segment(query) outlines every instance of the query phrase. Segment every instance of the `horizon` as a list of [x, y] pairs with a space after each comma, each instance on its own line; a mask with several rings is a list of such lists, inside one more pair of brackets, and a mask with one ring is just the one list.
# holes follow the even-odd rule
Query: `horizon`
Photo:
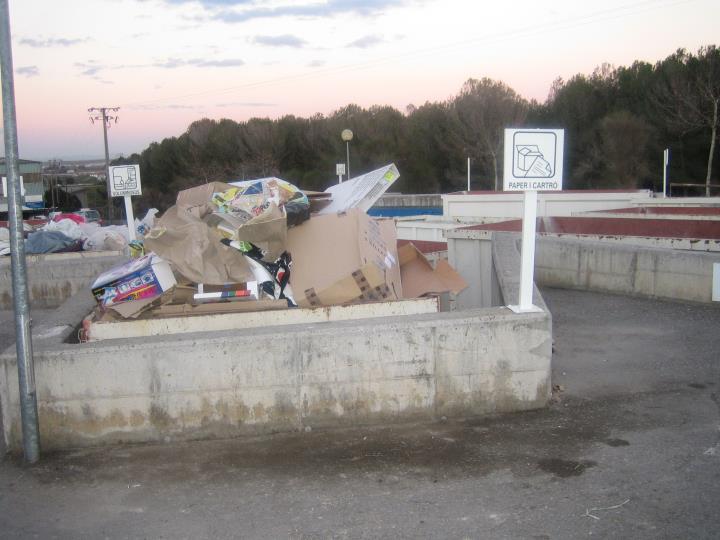
[[[138, 154], [152, 142], [181, 135], [194, 120], [229, 118], [240, 123], [254, 117], [276, 119], [290, 114], [306, 118], [318, 113], [326, 116], [347, 105], [388, 105], [405, 114], [406, 106], [443, 101], [457, 95], [466, 79], [486, 77], [504, 82], [525, 99], [545, 102], [554, 79], [589, 74], [600, 65], [627, 66], [635, 61], [658, 62], [682, 47], [692, 52], [717, 40], [714, 22], [720, 19], [720, 4], [706, 0], [647, 0], [627, 2], [609, 0], [602, 9], [560, 0], [540, 6], [528, 0], [509, 6], [450, 0], [376, 0], [364, 2], [297, 0], [250, 1], [244, 0], [122, 0], [50, 2], [46, 0], [30, 0], [10, 6], [19, 146], [22, 159], [104, 159], [102, 127], [89, 121], [87, 108], [120, 106], [119, 122], [107, 131], [111, 156]], [[98, 12], [113, 18], [106, 26], [96, 24]]]

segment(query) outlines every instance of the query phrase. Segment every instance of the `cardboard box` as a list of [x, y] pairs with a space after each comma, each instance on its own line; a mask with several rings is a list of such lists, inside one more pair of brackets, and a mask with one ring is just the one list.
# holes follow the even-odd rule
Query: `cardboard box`
[[300, 307], [311, 307], [399, 299], [403, 297], [396, 243], [395, 224], [390, 220], [375, 220], [360, 209], [352, 209], [346, 213], [319, 215], [294, 228], [289, 229], [287, 246], [293, 260], [290, 281], [295, 300]]
[[420, 297], [430, 294], [439, 294], [447, 292], [459, 293], [468, 286], [464, 279], [443, 259], [439, 260], [434, 268], [424, 255], [420, 252], [414, 244], [410, 243], [401, 247], [398, 251], [403, 290], [403, 298], [407, 299]]
[[135, 259], [104, 272], [96, 279], [91, 288], [96, 300], [106, 307], [125, 302], [155, 298], [176, 285], [176, 281], [169, 264], [152, 252], [143, 257]]

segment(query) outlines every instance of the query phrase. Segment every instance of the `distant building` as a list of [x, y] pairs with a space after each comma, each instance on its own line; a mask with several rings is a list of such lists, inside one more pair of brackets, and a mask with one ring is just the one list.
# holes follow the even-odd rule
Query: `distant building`
[[[24, 213], [36, 210], [41, 210], [45, 208], [43, 196], [45, 191], [42, 176], [42, 163], [38, 161], [19, 159], [19, 171], [22, 178], [25, 191], [23, 209]], [[8, 210], [7, 198], [5, 193], [0, 193], [0, 214], [5, 214]], [[7, 177], [6, 158], [0, 158], [0, 176]]]

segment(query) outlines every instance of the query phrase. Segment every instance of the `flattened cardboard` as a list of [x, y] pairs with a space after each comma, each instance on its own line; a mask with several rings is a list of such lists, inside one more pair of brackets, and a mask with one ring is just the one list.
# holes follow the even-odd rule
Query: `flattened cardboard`
[[465, 280], [444, 260], [440, 260], [434, 268], [421, 252], [411, 242], [401, 247], [398, 251], [403, 290], [403, 298], [407, 299], [420, 297], [429, 294], [436, 294], [448, 292], [458, 293], [467, 287]]
[[390, 220], [375, 220], [359, 209], [353, 209], [345, 213], [314, 216], [306, 222], [288, 230], [288, 249], [293, 259], [290, 282], [297, 304], [302, 307], [339, 304], [377, 300], [391, 300], [402, 298], [402, 290], [396, 244], [395, 224]]
[[222, 285], [226, 283], [248, 281], [253, 279], [252, 273], [243, 255], [235, 249], [222, 245], [219, 233], [209, 227], [185, 208], [177, 205], [167, 210], [145, 237], [144, 241], [146, 250], [155, 252], [169, 262], [174, 271], [191, 282]]
[[258, 311], [289, 309], [286, 300], [265, 299], [256, 301], [246, 302], [215, 303], [192, 305], [188, 304], [176, 305], [163, 305], [153, 310], [152, 315], [153, 318], [171, 317], [191, 315], [203, 315]]
[[232, 188], [234, 186], [221, 182], [208, 182], [210, 183], [199, 185], [194, 187], [179, 191], [176, 200], [176, 204], [186, 206], [201, 206], [210, 203], [212, 198], [212, 195], [217, 192], [222, 192]]
[[127, 302], [110, 306], [108, 309], [114, 312], [124, 319], [135, 319], [139, 317], [144, 313], [160, 305], [168, 303], [173, 299], [174, 293], [174, 289], [173, 289], [158, 297]]
[[393, 163], [375, 170], [353, 178], [345, 182], [331, 186], [325, 191], [332, 194], [332, 202], [318, 213], [325, 214], [346, 211], [352, 208], [357, 208], [365, 212], [372, 207], [380, 197], [400, 176], [398, 169]]

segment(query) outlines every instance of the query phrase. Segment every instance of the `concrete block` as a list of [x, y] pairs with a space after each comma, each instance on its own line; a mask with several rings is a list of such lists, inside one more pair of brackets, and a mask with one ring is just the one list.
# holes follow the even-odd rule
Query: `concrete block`
[[[80, 252], [26, 256], [29, 297], [32, 307], [51, 308], [60, 306], [63, 302], [77, 293], [89, 287], [93, 280], [103, 271], [125, 260], [121, 252]], [[0, 308], [9, 309], [13, 307], [12, 292], [11, 262], [9, 257], [2, 257], [0, 261]]]

